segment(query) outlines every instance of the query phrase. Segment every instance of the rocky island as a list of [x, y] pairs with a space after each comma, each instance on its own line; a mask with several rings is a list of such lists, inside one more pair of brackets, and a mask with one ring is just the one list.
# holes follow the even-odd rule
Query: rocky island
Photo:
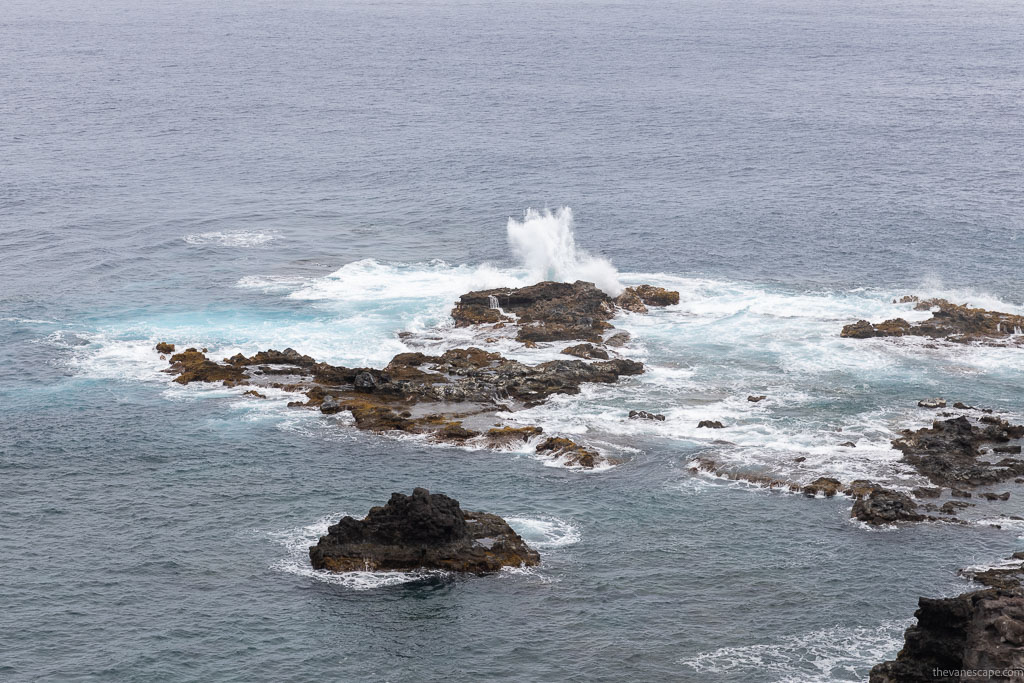
[[[517, 289], [503, 288], [463, 294], [450, 314], [458, 327], [477, 327], [495, 335], [511, 335], [526, 347], [536, 347], [538, 343], [579, 341], [561, 352], [569, 358], [529, 365], [476, 347], [450, 349], [438, 355], [410, 352], [398, 354], [383, 368], [350, 368], [317, 361], [292, 349], [263, 351], [248, 357], [238, 354], [219, 363], [206, 357], [205, 349], [190, 348], [170, 356], [168, 370], [178, 383], [218, 382], [228, 386], [253, 385], [248, 395], [261, 398], [258, 387], [272, 387], [305, 396], [289, 406], [319, 410], [323, 414], [350, 412], [357, 428], [380, 433], [399, 432], [424, 435], [435, 441], [497, 449], [530, 445], [536, 453], [554, 458], [564, 465], [591, 469], [606, 460], [596, 449], [556, 435], [547, 436], [539, 426], [497, 423], [496, 414], [532, 407], [557, 394], [577, 394], [584, 383], [611, 383], [644, 372], [643, 363], [623, 357], [615, 350], [629, 339], [625, 332], [615, 332], [610, 320], [624, 310], [642, 314], [651, 306], [666, 306], [679, 302], [679, 293], [648, 285], [629, 288], [614, 299], [588, 281], [571, 283], [545, 282]], [[174, 352], [174, 344], [161, 341], [156, 350], [164, 355]]]
[[943, 298], [920, 300], [915, 296], [906, 296], [893, 303], [906, 304], [914, 303], [914, 310], [932, 312], [931, 318], [915, 325], [902, 318], [896, 318], [877, 323], [861, 320], [845, 326], [840, 333], [842, 337], [857, 338], [914, 336], [945, 340], [958, 343], [977, 342], [1023, 345], [1024, 316], [971, 307], [965, 304], [955, 304]]
[[386, 505], [372, 508], [364, 519], [358, 520], [347, 516], [328, 528], [328, 533], [308, 550], [313, 568], [338, 572], [372, 570], [400, 571], [422, 569], [432, 569], [476, 573], [494, 572], [504, 567], [534, 566], [540, 563], [540, 557], [502, 518], [492, 514], [462, 510], [459, 502], [443, 494], [432, 494], [424, 488], [416, 488], [410, 496], [394, 492]]

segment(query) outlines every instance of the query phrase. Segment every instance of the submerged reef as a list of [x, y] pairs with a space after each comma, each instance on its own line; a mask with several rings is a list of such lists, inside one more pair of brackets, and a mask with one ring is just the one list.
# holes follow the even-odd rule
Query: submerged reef
[[[451, 313], [457, 326], [486, 326], [499, 332], [509, 328], [524, 345], [533, 346], [540, 342], [574, 340], [583, 342], [562, 351], [578, 358], [554, 360], [530, 365], [475, 347], [450, 349], [438, 355], [410, 352], [398, 354], [383, 368], [351, 368], [326, 364], [292, 349], [263, 351], [248, 357], [241, 353], [217, 363], [193, 347], [171, 357], [169, 371], [178, 383], [219, 382], [228, 386], [247, 385], [276, 388], [305, 395], [305, 400], [292, 401], [289, 406], [316, 409], [325, 414], [350, 412], [357, 428], [375, 432], [401, 432], [426, 435], [435, 441], [490, 448], [521, 447], [542, 435], [541, 427], [495, 423], [496, 415], [534, 406], [557, 394], [577, 394], [585, 383], [614, 383], [624, 376], [641, 375], [644, 365], [612, 351], [613, 325], [609, 322], [621, 309], [618, 302], [628, 295], [645, 305], [664, 306], [678, 301], [678, 293], [646, 285], [630, 289], [614, 299], [589, 282], [569, 283], [545, 282], [517, 289], [494, 289], [464, 294]], [[563, 465], [592, 468], [607, 461], [597, 450], [553, 434], [533, 447], [536, 453], [552, 457]], [[160, 349], [174, 346], [161, 341]]]
[[411, 496], [394, 492], [386, 505], [372, 508], [363, 520], [347, 516], [331, 527], [308, 552], [313, 568], [339, 572], [369, 570], [400, 570], [433, 569], [477, 573], [493, 572], [504, 567], [534, 566], [540, 563], [540, 556], [500, 517], [492, 514], [462, 510], [458, 501], [443, 494], [432, 494], [424, 488], [415, 488]]

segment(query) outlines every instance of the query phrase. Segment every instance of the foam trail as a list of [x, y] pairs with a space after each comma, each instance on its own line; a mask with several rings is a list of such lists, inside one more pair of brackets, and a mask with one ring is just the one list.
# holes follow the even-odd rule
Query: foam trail
[[614, 297], [625, 289], [619, 280], [618, 272], [608, 260], [590, 255], [576, 247], [573, 230], [573, 217], [571, 208], [563, 207], [554, 212], [546, 209], [542, 212], [531, 209], [526, 211], [521, 222], [510, 217], [507, 226], [507, 234], [509, 245], [531, 274], [533, 281], [570, 281], [581, 280], [593, 282], [601, 289]]

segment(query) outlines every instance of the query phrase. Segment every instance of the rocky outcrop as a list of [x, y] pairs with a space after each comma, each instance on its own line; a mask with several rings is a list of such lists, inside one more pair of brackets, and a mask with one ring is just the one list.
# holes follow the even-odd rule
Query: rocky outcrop
[[516, 325], [517, 339], [525, 343], [577, 340], [593, 343], [601, 342], [605, 333], [614, 327], [608, 322], [621, 309], [646, 313], [646, 305], [661, 306], [678, 303], [679, 293], [647, 285], [628, 288], [624, 294], [614, 299], [591, 283], [578, 281], [573, 283], [543, 282], [523, 288], [501, 288], [471, 292], [461, 296], [451, 314], [458, 327], [489, 324], [494, 325]]
[[641, 410], [630, 410], [628, 414], [629, 419], [640, 419], [660, 421], [665, 421], [665, 416], [661, 414], [657, 414]]
[[[350, 412], [357, 428], [380, 433], [399, 432], [424, 435], [436, 441], [496, 448], [519, 447], [541, 432], [537, 427], [493, 427], [497, 414], [534, 406], [557, 394], [577, 394], [585, 383], [612, 383], [645, 370], [642, 363], [625, 358], [612, 358], [606, 350], [595, 344], [612, 325], [607, 321], [618, 312], [613, 299], [592, 284], [543, 282], [529, 287], [472, 292], [462, 296], [452, 314], [459, 327], [486, 323], [518, 329], [518, 339], [527, 345], [558, 339], [583, 341], [562, 351], [578, 358], [557, 360], [531, 365], [476, 347], [450, 349], [437, 356], [416, 352], [399, 353], [383, 368], [333, 366], [290, 348], [281, 351], [270, 349], [249, 356], [239, 353], [218, 363], [207, 358], [203, 351], [192, 348], [171, 357], [169, 369], [178, 383], [219, 382], [229, 386], [254, 384], [247, 396], [266, 397], [257, 388], [268, 387], [305, 394], [307, 400], [288, 402], [289, 407], [317, 409], [325, 415]], [[552, 437], [536, 449], [573, 466], [592, 467], [603, 459], [595, 449]], [[641, 287], [635, 290], [654, 306], [673, 299], [673, 293], [659, 288]], [[617, 344], [629, 336], [621, 332], [608, 340]], [[161, 341], [163, 350], [174, 346]]]
[[544, 342], [564, 340], [577, 340], [600, 342], [605, 331], [613, 327], [608, 322], [616, 313], [615, 301], [592, 283], [578, 281], [574, 283], [547, 282], [516, 289], [502, 288], [472, 292], [462, 295], [452, 313], [457, 326], [465, 326], [492, 323], [515, 323], [518, 327], [517, 338], [521, 341]]
[[585, 359], [599, 359], [608, 360], [609, 356], [608, 352], [600, 348], [588, 343], [584, 343], [565, 348], [560, 353], [570, 355]]
[[595, 450], [584, 447], [567, 438], [559, 437], [550, 437], [535, 448], [537, 453], [563, 459], [564, 464], [568, 466], [576, 466], [586, 468], [593, 468], [601, 459], [600, 454]]
[[934, 338], [963, 343], [977, 341], [1022, 344], [1020, 334], [1024, 328], [1024, 316], [981, 309], [952, 303], [945, 299], [934, 299], [919, 301], [911, 297], [905, 297], [898, 303], [914, 303], [915, 310], [932, 311], [932, 317], [918, 324], [912, 324], [901, 317], [874, 324], [864, 320], [844, 326], [840, 336], [854, 338], [916, 336]]
[[457, 501], [443, 494], [430, 494], [425, 488], [416, 488], [410, 496], [394, 492], [386, 506], [372, 508], [364, 519], [358, 520], [347, 516], [328, 528], [328, 533], [309, 549], [310, 561], [315, 569], [336, 571], [435, 569], [476, 573], [492, 572], [507, 566], [531, 566], [539, 564], [540, 556], [500, 517], [487, 513], [463, 511]]
[[1024, 476], [1024, 461], [1006, 457], [994, 463], [982, 458], [981, 445], [1003, 443], [1024, 437], [1024, 425], [1014, 425], [998, 417], [985, 415], [975, 422], [964, 416], [932, 422], [932, 427], [914, 431], [904, 430], [901, 437], [892, 441], [892, 446], [903, 453], [902, 462], [910, 465], [936, 485], [952, 487], [972, 487], [989, 485]]
[[175, 350], [175, 345], [167, 342], [160, 342], [156, 344], [155, 349], [158, 353], [165, 354], [172, 354]]
[[640, 285], [633, 287], [627, 287], [615, 300], [616, 305], [626, 310], [638, 313], [644, 313], [648, 311], [647, 306], [663, 307], [679, 303], [679, 293], [650, 285]]
[[995, 567], [965, 569], [959, 570], [961, 575], [987, 587], [1006, 589], [1007, 590], [1024, 588], [1024, 550], [1015, 553], [1006, 561]]
[[194, 348], [189, 348], [183, 352], [172, 356], [169, 361], [171, 365], [170, 370], [177, 375], [173, 381], [182, 384], [188, 384], [193, 381], [210, 382], [219, 382], [227, 386], [233, 386], [246, 383], [247, 376], [242, 369], [229, 365], [219, 364], [208, 359], [204, 353]]
[[697, 426], [699, 428], [723, 429], [725, 426], [722, 422], [715, 420], [700, 420]]
[[918, 512], [918, 505], [907, 495], [899, 492], [881, 488], [877, 488], [867, 495], [856, 500], [851, 513], [851, 517], [874, 526], [893, 524], [899, 522], [917, 522], [924, 521], [929, 518]]
[[[920, 598], [916, 624], [906, 630], [904, 646], [895, 659], [875, 666], [870, 672], [870, 683], [933, 683], [937, 681], [962, 681], [973, 680], [1004, 681], [1019, 680], [1024, 667], [1024, 595], [1018, 590], [990, 589], [942, 599]], [[964, 674], [966, 670], [980, 673]]]

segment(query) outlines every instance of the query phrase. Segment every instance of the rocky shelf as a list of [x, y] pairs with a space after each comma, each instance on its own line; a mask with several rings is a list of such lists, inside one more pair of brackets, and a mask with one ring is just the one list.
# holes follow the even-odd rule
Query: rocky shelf
[[490, 330], [515, 329], [517, 339], [527, 346], [554, 341], [580, 341], [562, 352], [570, 358], [530, 365], [475, 347], [450, 349], [436, 356], [415, 352], [397, 354], [385, 368], [351, 368], [326, 364], [292, 349], [263, 351], [248, 357], [241, 354], [217, 362], [206, 357], [205, 349], [190, 348], [177, 354], [173, 343], [161, 342], [156, 350], [168, 359], [177, 383], [218, 382], [228, 386], [253, 385], [246, 394], [260, 399], [260, 387], [278, 388], [305, 396], [288, 406], [320, 410], [324, 415], [350, 411], [358, 428], [380, 433], [401, 432], [425, 435], [435, 441], [497, 449], [527, 446], [568, 466], [592, 468], [607, 460], [595, 449], [556, 435], [545, 435], [539, 426], [496, 423], [496, 414], [532, 407], [557, 394], [577, 394], [584, 383], [611, 383], [644, 372], [644, 365], [612, 351], [629, 336], [615, 331], [609, 320], [621, 311], [646, 312], [648, 306], [664, 306], [679, 302], [679, 293], [647, 285], [630, 288], [614, 299], [587, 281], [571, 283], [544, 282], [524, 288], [484, 290], [463, 295], [451, 313], [457, 326], [480, 326]]
[[861, 320], [843, 327], [840, 333], [842, 337], [857, 338], [914, 336], [945, 340], [958, 343], [977, 342], [1005, 345], [1024, 345], [1024, 316], [969, 307], [965, 304], [955, 304], [945, 299], [920, 300], [914, 296], [906, 296], [893, 303], [914, 304], [914, 310], [933, 312], [931, 318], [914, 325], [902, 318], [896, 318], [877, 323]]

